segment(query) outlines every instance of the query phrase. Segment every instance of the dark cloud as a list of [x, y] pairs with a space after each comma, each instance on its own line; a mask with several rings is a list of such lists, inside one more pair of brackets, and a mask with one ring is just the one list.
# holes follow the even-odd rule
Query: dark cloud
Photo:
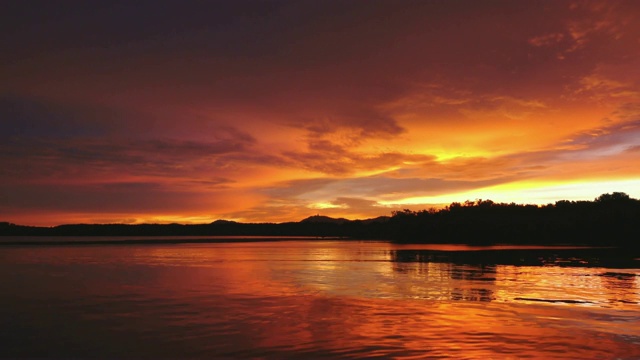
[[[372, 112], [368, 114], [361, 114], [358, 116], [339, 114], [332, 116], [313, 119], [303, 122], [300, 126], [308, 131], [311, 138], [321, 138], [324, 136], [334, 134], [342, 130], [346, 130], [350, 141], [354, 144], [358, 144], [368, 138], [386, 138], [401, 134], [405, 131], [393, 118]], [[292, 124], [295, 128], [298, 124]]]
[[251, 136], [236, 130], [223, 129], [223, 135], [217, 140], [206, 142], [172, 139], [137, 140], [133, 139], [111, 138], [35, 139], [24, 138], [9, 140], [0, 146], [3, 152], [0, 156], [0, 162], [7, 171], [5, 175], [9, 177], [34, 176], [65, 177], [74, 173], [89, 172], [110, 174], [110, 176], [137, 175], [145, 174], [173, 177], [200, 175], [197, 170], [212, 170], [214, 160], [219, 157], [248, 151], [255, 141]]
[[[540, 78], [538, 68], [548, 65], [548, 59], [530, 58], [529, 38], [553, 28], [564, 29], [563, 15], [571, 16], [568, 3], [546, 4], [553, 12], [533, 3], [457, 1], [454, 5], [446, 1], [419, 2], [371, 1], [365, 6], [355, 1], [291, 2], [250, 2], [235, 5], [228, 2], [171, 2], [110, 5], [106, 3], [96, 7], [78, 6], [73, 12], [55, 9], [48, 16], [30, 4], [24, 7], [35, 29], [48, 23], [49, 32], [20, 30], [22, 48], [34, 48], [51, 57], [51, 52], [41, 45], [53, 43], [60, 63], [55, 74], [39, 70], [37, 56], [32, 68], [27, 64], [17, 65], [13, 72], [17, 76], [32, 78], [35, 74], [68, 86], [70, 78], [82, 88], [99, 92], [106, 97], [127, 101], [122, 96], [136, 99], [204, 104], [246, 106], [263, 110], [276, 108], [291, 113], [318, 119], [335, 118], [346, 126], [396, 133], [402, 128], [385, 114], [376, 113], [374, 105], [405, 95], [408, 85], [445, 78], [475, 90], [493, 88], [495, 92], [527, 89]], [[95, 34], [95, 40], [78, 36], [67, 36], [71, 33]], [[569, 75], [576, 66], [572, 64], [560, 69]], [[123, 24], [116, 32], [109, 28], [114, 23]], [[76, 44], [64, 44], [67, 38], [76, 39]], [[76, 32], [73, 26], [82, 26], [83, 32]], [[589, 59], [580, 58], [581, 65]]]
[[15, 138], [67, 138], [87, 136], [101, 136], [115, 132], [116, 127], [112, 120], [117, 116], [106, 109], [90, 108], [83, 106], [74, 106], [43, 102], [36, 99], [6, 95], [0, 98], [0, 139]]
[[[203, 200], [198, 193], [169, 190], [160, 183], [107, 183], [105, 184], [66, 185], [44, 184], [14, 184], [9, 187], [0, 185], [3, 203], [0, 207], [0, 212], [5, 215], [12, 211], [21, 212], [35, 209], [40, 210], [68, 212], [109, 213], [115, 212], [138, 213], [150, 213], [168, 211], [185, 211], [194, 206], [198, 199]], [[207, 201], [211, 206], [211, 200]]]
[[[100, 0], [89, 3], [82, 1], [69, 0], [62, 4], [53, 4], [48, 1], [37, 0], [26, 3], [22, 2], [12, 2], [3, 7], [3, 22], [4, 26], [1, 39], [21, 54], [29, 52], [33, 55], [36, 46], [41, 51], [62, 51], [81, 48], [107, 48], [149, 45], [178, 45], [187, 38], [197, 39], [205, 35], [210, 47], [228, 50], [243, 49], [235, 41], [245, 39], [256, 30], [256, 25], [243, 28], [262, 19], [262, 27], [269, 16], [277, 16], [278, 9], [283, 7], [284, 3], [275, 1], [212, 2], [191, 1], [143, 0], [137, 2]], [[205, 38], [199, 40], [199, 45], [206, 44]], [[230, 31], [235, 32], [234, 36], [227, 36]], [[278, 21], [273, 26], [282, 26]]]

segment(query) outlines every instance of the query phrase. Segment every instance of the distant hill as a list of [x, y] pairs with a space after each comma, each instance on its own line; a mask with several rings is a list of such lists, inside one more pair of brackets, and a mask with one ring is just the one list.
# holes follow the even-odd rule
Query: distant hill
[[343, 218], [333, 218], [326, 216], [318, 215], [314, 215], [306, 218], [300, 221], [302, 223], [322, 223], [343, 224], [349, 222], [350, 220]]
[[385, 223], [387, 222], [392, 218], [388, 216], [379, 216], [379, 217], [361, 220], [358, 220], [365, 224], [380, 223]]
[[229, 220], [220, 219], [215, 221], [214, 221], [209, 224], [213, 225], [232, 224], [238, 224], [238, 222]]
[[343, 218], [333, 218], [328, 216], [318, 215], [314, 215], [306, 218], [300, 221], [300, 223], [315, 223], [336, 224], [359, 223], [363, 224], [382, 223], [388, 222], [391, 217], [389, 216], [381, 216], [374, 218], [365, 219], [359, 220], [351, 220]]

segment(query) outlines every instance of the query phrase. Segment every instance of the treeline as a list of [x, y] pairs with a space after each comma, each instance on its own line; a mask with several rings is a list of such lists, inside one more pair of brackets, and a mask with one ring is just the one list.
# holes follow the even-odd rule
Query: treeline
[[490, 200], [482, 200], [453, 203], [444, 208], [418, 211], [405, 210], [393, 212], [391, 217], [380, 217], [375, 219], [359, 220], [335, 219], [319, 216], [313, 216], [299, 222], [277, 223], [241, 223], [230, 221], [217, 221], [210, 224], [191, 225], [173, 224], [143, 224], [137, 225], [115, 224], [81, 224], [50, 227], [32, 227], [0, 222], [0, 235], [33, 236], [308, 236], [320, 238], [335, 237], [358, 239], [382, 239], [405, 243], [460, 243], [476, 245], [484, 245], [500, 243], [513, 244], [579, 244], [590, 245], [640, 247], [640, 201], [620, 192], [601, 195], [593, 201], [561, 201], [543, 206], [508, 203], [496, 203]]
[[534, 205], [521, 205], [513, 203], [496, 203], [490, 200], [468, 201], [464, 203], [453, 203], [442, 210], [426, 210], [415, 212], [407, 210], [395, 212], [390, 220], [389, 229], [395, 229], [395, 235], [390, 234], [395, 241], [411, 243], [462, 243], [479, 245], [500, 243], [517, 244], [578, 244], [608, 246], [629, 246], [640, 247], [640, 200], [630, 198], [626, 193], [616, 192], [611, 194], [604, 194], [591, 201], [558, 201], [554, 204], [540, 206]]

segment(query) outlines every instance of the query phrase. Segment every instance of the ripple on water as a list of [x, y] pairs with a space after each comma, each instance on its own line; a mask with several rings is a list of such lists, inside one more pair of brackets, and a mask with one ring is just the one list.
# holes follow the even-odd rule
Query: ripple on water
[[[0, 268], [0, 306], [6, 316], [0, 317], [0, 342], [8, 345], [0, 349], [1, 357], [93, 357], [182, 358], [186, 357], [307, 358], [508, 358], [640, 358], [639, 270], [578, 267], [502, 265], [433, 261], [404, 247], [404, 253], [393, 255], [391, 245], [341, 242], [295, 243], [282, 244], [193, 246], [163, 246], [95, 247], [60, 249], [6, 249]], [[28, 251], [36, 251], [36, 256], [30, 257]]]

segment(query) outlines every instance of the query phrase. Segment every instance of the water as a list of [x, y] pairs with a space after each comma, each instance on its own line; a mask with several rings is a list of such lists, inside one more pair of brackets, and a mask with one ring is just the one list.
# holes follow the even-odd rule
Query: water
[[314, 241], [247, 242], [243, 243], [122, 245], [18, 246], [0, 248], [0, 357], [111, 358], [428, 358], [534, 358], [629, 359], [640, 358], [640, 267], [636, 258], [614, 265], [598, 262], [598, 250], [586, 253], [573, 249], [557, 250], [484, 248], [480, 251], [457, 247], [395, 245], [381, 242]]

